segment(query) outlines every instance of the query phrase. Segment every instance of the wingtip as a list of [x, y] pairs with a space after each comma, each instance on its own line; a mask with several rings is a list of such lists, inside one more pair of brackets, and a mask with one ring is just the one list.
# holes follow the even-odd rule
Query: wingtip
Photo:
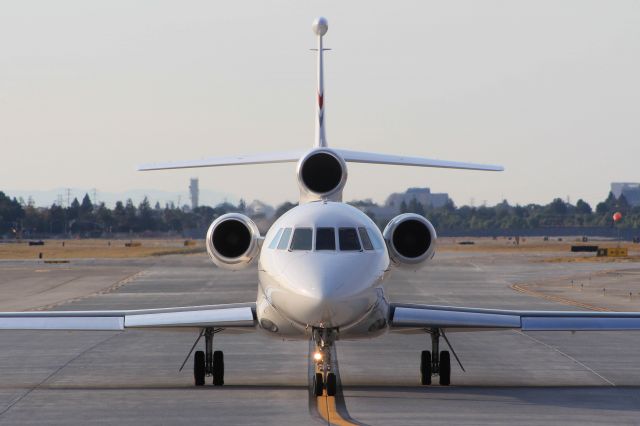
[[141, 164], [135, 166], [135, 171], [141, 172], [142, 171], [146, 171], [153, 170], [153, 165], [149, 164]]

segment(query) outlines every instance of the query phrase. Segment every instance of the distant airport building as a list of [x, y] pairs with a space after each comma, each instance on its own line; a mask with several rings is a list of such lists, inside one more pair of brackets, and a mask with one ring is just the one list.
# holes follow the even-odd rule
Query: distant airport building
[[386, 207], [398, 208], [403, 202], [409, 204], [414, 198], [419, 203], [426, 207], [432, 207], [436, 208], [445, 206], [449, 200], [449, 197], [447, 193], [431, 193], [430, 188], [410, 188], [403, 193], [392, 193], [387, 199], [385, 203]]
[[254, 201], [245, 207], [245, 213], [252, 217], [257, 216], [261, 216], [267, 218], [272, 217], [275, 212], [274, 208], [263, 202], [258, 200], [254, 200]]
[[198, 178], [193, 178], [191, 179], [190, 180], [190, 186], [189, 186], [191, 202], [191, 208], [194, 209], [198, 207], [199, 203], [199, 182]]
[[615, 182], [611, 184], [611, 191], [617, 199], [622, 195], [624, 195], [628, 203], [632, 206], [636, 206], [640, 205], [640, 183], [624, 182]]
[[450, 199], [447, 193], [431, 193], [430, 188], [410, 188], [406, 191], [401, 193], [394, 193], [388, 196], [384, 205], [379, 206], [370, 200], [362, 200], [353, 205], [360, 210], [374, 217], [380, 223], [387, 221], [398, 214], [402, 212], [403, 204], [407, 207], [410, 207], [414, 200], [425, 208], [436, 208], [445, 206]]

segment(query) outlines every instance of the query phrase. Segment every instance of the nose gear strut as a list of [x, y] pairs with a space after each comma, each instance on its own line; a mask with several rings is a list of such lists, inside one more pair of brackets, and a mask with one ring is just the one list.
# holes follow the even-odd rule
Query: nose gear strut
[[315, 343], [315, 349], [314, 358], [315, 364], [314, 389], [315, 396], [322, 396], [326, 390], [326, 396], [335, 396], [337, 388], [337, 379], [335, 374], [332, 370], [331, 348], [337, 337], [337, 330], [325, 328], [314, 328], [312, 332], [312, 338]]

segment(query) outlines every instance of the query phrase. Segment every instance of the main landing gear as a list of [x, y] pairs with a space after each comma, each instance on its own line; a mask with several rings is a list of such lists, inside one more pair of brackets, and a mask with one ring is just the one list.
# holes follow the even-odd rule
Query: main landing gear
[[335, 330], [323, 329], [313, 329], [313, 338], [315, 342], [316, 349], [313, 355], [313, 360], [315, 364], [315, 371], [313, 385], [313, 389], [315, 396], [323, 396], [325, 389], [327, 396], [335, 396], [337, 392], [337, 379], [336, 375], [332, 370], [332, 346], [336, 338], [336, 334]]
[[421, 352], [420, 375], [421, 381], [421, 385], [432, 385], [432, 376], [439, 376], [439, 384], [443, 386], [450, 386], [451, 370], [451, 359], [449, 351], [439, 351], [439, 340], [441, 336], [444, 338], [461, 368], [465, 371], [446, 336], [441, 329], [435, 328], [428, 331], [431, 338], [432, 351], [425, 350]]
[[204, 386], [206, 376], [213, 376], [213, 386], [222, 386], [224, 383], [224, 355], [222, 351], [213, 351], [213, 340], [215, 333], [222, 331], [222, 329], [205, 328], [196, 342], [204, 335], [205, 339], [205, 351], [196, 351], [194, 355], [194, 380], [195, 386]]

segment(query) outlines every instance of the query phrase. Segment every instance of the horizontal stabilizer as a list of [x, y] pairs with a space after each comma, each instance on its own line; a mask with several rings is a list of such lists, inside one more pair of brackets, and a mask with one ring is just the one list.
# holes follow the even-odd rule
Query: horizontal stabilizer
[[140, 171], [162, 170], [171, 169], [194, 168], [238, 165], [276, 163], [289, 162], [297, 162], [306, 151], [301, 151], [280, 152], [242, 155], [222, 157], [215, 157], [198, 160], [145, 164], [141, 165], [136, 168]]
[[334, 149], [346, 162], [366, 163], [410, 166], [427, 167], [474, 170], [489, 171], [503, 171], [504, 167], [497, 165], [490, 165], [471, 163], [448, 161], [418, 157], [385, 154], [346, 150], [340, 149]]
[[[395, 165], [442, 168], [490, 171], [504, 171], [503, 166], [449, 161], [419, 157], [374, 153], [330, 148], [348, 162]], [[309, 151], [305, 150], [296, 151], [267, 153], [220, 157], [215, 157], [198, 160], [145, 164], [138, 166], [138, 171], [144, 171], [191, 168], [273, 163], [296, 162]]]

